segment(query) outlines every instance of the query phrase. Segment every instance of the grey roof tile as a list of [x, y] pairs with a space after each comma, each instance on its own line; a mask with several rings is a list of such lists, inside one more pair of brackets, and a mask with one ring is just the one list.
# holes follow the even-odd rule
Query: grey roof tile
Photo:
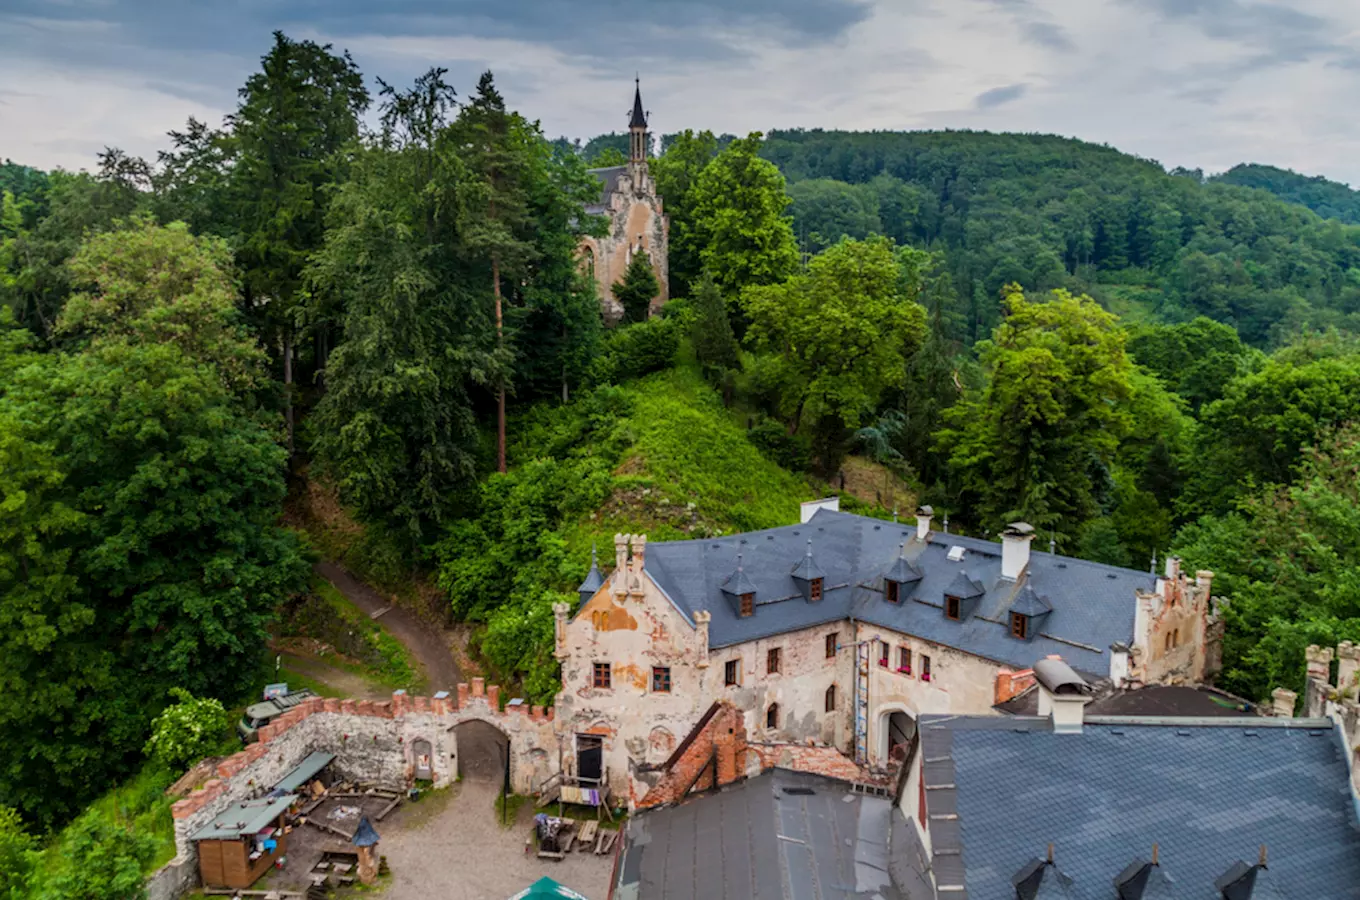
[[[928, 542], [916, 541], [914, 526], [821, 509], [807, 523], [718, 538], [648, 543], [645, 570], [690, 621], [701, 608], [711, 612], [710, 643], [715, 648], [855, 618], [1010, 665], [1026, 667], [1047, 654], [1059, 654], [1079, 671], [1100, 676], [1109, 672], [1109, 644], [1133, 641], [1136, 590], [1153, 590], [1155, 575], [1032, 551], [1026, 576], [1018, 583], [1001, 579], [1001, 547], [997, 543], [947, 534], [932, 534]], [[1029, 641], [1010, 636], [1006, 612], [1027, 583], [1053, 606], [1039, 634]], [[985, 590], [971, 615], [964, 621], [947, 620], [940, 611], [946, 587], [964, 570]], [[742, 619], [722, 596], [722, 581], [734, 570], [738, 553], [742, 555], [745, 573], [757, 590], [756, 614]], [[924, 575], [909, 598], [895, 605], [884, 601], [882, 575], [904, 551], [909, 562]], [[817, 565], [825, 572], [823, 601], [815, 604], [804, 601], [790, 573], [812, 539]], [[950, 562], [946, 556], [953, 545], [966, 549], [962, 562]]]
[[[961, 860], [970, 898], [1013, 897], [1013, 875], [1054, 842], [1056, 864], [1073, 879], [1072, 900], [1108, 900], [1114, 893], [1114, 878], [1133, 861], [1159, 847], [1159, 873], [1170, 881], [1160, 886], [1151, 878], [1143, 900], [1166, 896], [1184, 900], [1222, 900], [1214, 884], [1239, 859], [1255, 859], [1260, 845], [1269, 847], [1268, 883], [1283, 898], [1360, 898], [1360, 838], [1343, 745], [1336, 731], [1314, 723], [1277, 723], [1247, 718], [1211, 724], [1169, 720], [1167, 725], [1109, 718], [1087, 723], [1080, 734], [1053, 734], [1047, 719], [922, 716], [920, 730], [925, 759], [952, 759], [957, 821], [946, 820], [934, 843], [936, 871]], [[940, 764], [927, 762], [927, 786], [945, 773]], [[944, 799], [948, 791], [927, 791], [928, 804]]]

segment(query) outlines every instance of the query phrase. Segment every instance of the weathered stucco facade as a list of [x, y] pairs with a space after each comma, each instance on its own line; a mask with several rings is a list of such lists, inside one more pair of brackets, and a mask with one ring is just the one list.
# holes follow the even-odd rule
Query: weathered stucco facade
[[[596, 577], [574, 617], [565, 603], [556, 608], [556, 654], [562, 665], [563, 688], [556, 701], [564, 772], [578, 775], [575, 756], [582, 740], [602, 739], [604, 776], [615, 793], [637, 801], [659, 781], [658, 769], [715, 703], [739, 712], [751, 746], [770, 745], [832, 748], [855, 759], [857, 679], [863, 683], [866, 772], [895, 767], [915, 732], [915, 721], [923, 714], [980, 715], [1034, 682], [1031, 670], [853, 617], [713, 647], [709, 610], [686, 610], [672, 599], [647, 570], [647, 542], [644, 536], [616, 535], [614, 573]], [[1211, 573], [1201, 572], [1190, 582], [1171, 559], [1164, 578], [1147, 578], [1151, 590], [1127, 597], [1133, 640], [1108, 649], [1109, 680], [1122, 687], [1151, 683], [1199, 683], [1208, 677], [1206, 644], [1214, 639], [1217, 620], [1210, 597]], [[1020, 554], [1014, 579], [1023, 585], [1027, 555]]]
[[668, 298], [668, 221], [647, 164], [647, 121], [641, 106], [640, 93], [636, 93], [630, 127], [630, 159], [627, 165], [591, 170], [601, 182], [601, 197], [598, 203], [587, 208], [587, 213], [606, 217], [608, 230], [604, 235], [584, 237], [580, 249], [583, 269], [595, 280], [605, 320], [612, 325], [623, 317], [623, 308], [613, 295], [613, 285], [622, 279], [633, 257], [639, 253], [646, 253], [661, 290], [652, 302], [651, 311], [657, 312]]

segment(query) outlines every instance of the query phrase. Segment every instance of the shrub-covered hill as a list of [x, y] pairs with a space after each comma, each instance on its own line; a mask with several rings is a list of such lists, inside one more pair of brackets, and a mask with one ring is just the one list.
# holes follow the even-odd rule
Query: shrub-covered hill
[[617, 532], [645, 533], [653, 540], [698, 537], [796, 522], [801, 501], [814, 497], [814, 486], [764, 457], [695, 369], [679, 366], [621, 386], [602, 386], [565, 405], [543, 402], [512, 423], [512, 464], [509, 473], [492, 475], [481, 484], [478, 515], [455, 523], [435, 550], [441, 586], [449, 593], [455, 616], [488, 624], [479, 649], [501, 679], [522, 679], [525, 693], [540, 702], [555, 693], [557, 668], [552, 658], [552, 602], [577, 602], [575, 590], [588, 570], [592, 543], [598, 542], [606, 560], [613, 555], [612, 537]]

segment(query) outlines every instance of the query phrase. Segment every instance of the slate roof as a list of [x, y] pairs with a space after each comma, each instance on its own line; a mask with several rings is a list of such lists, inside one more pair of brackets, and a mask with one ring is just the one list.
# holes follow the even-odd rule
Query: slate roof
[[[711, 612], [710, 645], [716, 648], [854, 618], [1020, 668], [1050, 654], [1059, 654], [1079, 671], [1098, 676], [1109, 674], [1109, 644], [1133, 641], [1136, 590], [1154, 590], [1155, 575], [1031, 550], [1028, 574], [1019, 583], [1001, 579], [1001, 548], [999, 543], [933, 532], [926, 543], [915, 540], [915, 526], [821, 509], [807, 523], [718, 538], [648, 543], [644, 569], [690, 622], [696, 610]], [[1027, 641], [1010, 636], [1008, 612], [1017, 591], [1029, 582], [1054, 608], [1038, 635]], [[984, 593], [966, 622], [947, 620], [943, 614], [943, 592], [961, 571], [981, 583]], [[721, 595], [722, 581], [735, 570], [737, 554], [742, 554], [745, 573], [756, 587], [756, 615], [741, 619]], [[810, 537], [818, 565], [825, 573], [823, 601], [804, 602], [789, 572], [803, 554]], [[883, 575], [893, 564], [901, 551], [924, 576], [899, 604], [887, 603], [883, 594]], [[950, 547], [965, 547], [964, 559], [957, 563], [947, 560]]]
[[647, 128], [647, 121], [640, 96], [640, 83], [635, 86], [635, 97], [630, 119], [630, 128]]
[[889, 873], [889, 836], [894, 834], [894, 808], [888, 799], [852, 793], [847, 783], [811, 774], [775, 769], [712, 793], [693, 796], [681, 805], [638, 813], [629, 820], [614, 897], [656, 900], [907, 900], [907, 896], [895, 887]]
[[[1113, 690], [1106, 684], [1099, 687], [1101, 691], [1085, 708], [1085, 716], [1116, 716], [1224, 718], [1255, 714], [1254, 707], [1243, 699], [1207, 686], [1173, 685], [1149, 685], [1141, 688]], [[997, 711], [1016, 716], [1032, 716], [1038, 713], [1038, 689], [1036, 685], [1011, 699], [992, 707]]]
[[609, 197], [617, 190], [618, 179], [628, 169], [626, 165], [591, 169], [589, 173], [597, 177], [601, 182], [601, 194], [598, 203], [586, 205], [585, 212], [591, 215], [599, 215], [604, 213], [607, 209]]
[[922, 716], [920, 726], [929, 814], [953, 817], [931, 820], [932, 862], [938, 885], [961, 884], [965, 890], [947, 892], [955, 900], [985, 900], [1014, 897], [1013, 877], [1054, 843], [1056, 868], [1071, 879], [1071, 900], [1110, 900], [1115, 878], [1158, 845], [1160, 873], [1169, 878], [1175, 900], [1222, 900], [1214, 884], [1242, 860], [1256, 861], [1260, 844], [1268, 847], [1270, 883], [1287, 899], [1360, 897], [1360, 839], [1342, 738], [1328, 720], [1088, 718], [1080, 734], [1054, 734], [1048, 718]]

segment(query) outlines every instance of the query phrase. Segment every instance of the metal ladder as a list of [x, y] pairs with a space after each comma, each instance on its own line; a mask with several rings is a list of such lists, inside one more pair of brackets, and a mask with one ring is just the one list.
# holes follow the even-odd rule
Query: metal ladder
[[855, 759], [858, 764], [864, 765], [868, 764], [867, 739], [868, 697], [868, 687], [871, 645], [871, 641], [861, 641], [856, 643], [855, 706]]

